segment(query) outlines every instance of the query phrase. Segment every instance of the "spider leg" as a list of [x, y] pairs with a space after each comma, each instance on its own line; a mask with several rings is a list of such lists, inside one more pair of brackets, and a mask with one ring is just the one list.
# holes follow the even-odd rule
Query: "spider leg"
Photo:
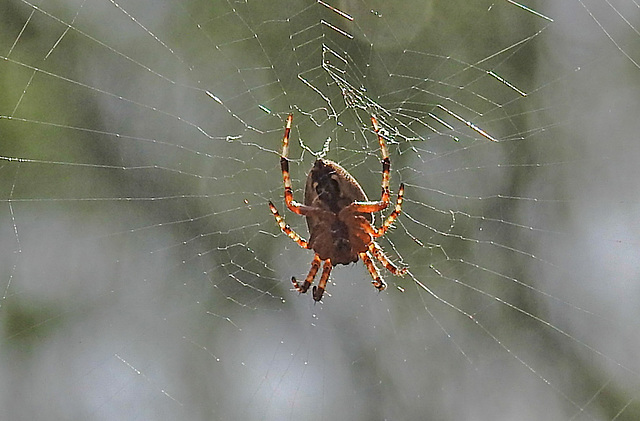
[[389, 202], [379, 201], [380, 202], [372, 201], [355, 201], [345, 208], [348, 212], [361, 213], [374, 213], [383, 210], [388, 206]]
[[293, 192], [289, 169], [288, 152], [289, 154], [289, 137], [291, 129], [293, 117], [293, 114], [289, 114], [287, 118], [283, 140], [282, 151], [280, 160], [284, 186], [284, 191], [285, 201], [288, 209], [297, 214], [303, 215], [303, 211], [300, 209], [303, 205], [293, 199]]
[[311, 266], [310, 270], [304, 282], [301, 284], [298, 283], [295, 277], [291, 279], [295, 289], [301, 293], [305, 293], [308, 289], [313, 281], [322, 262], [318, 254], [315, 254]]
[[373, 279], [372, 282], [374, 286], [380, 291], [384, 290], [386, 288], [386, 284], [380, 275], [379, 271], [374, 264], [370, 256], [369, 252], [363, 252], [358, 254], [362, 260], [367, 268], [370, 274]]
[[[398, 195], [394, 209], [391, 214], [387, 217], [382, 226], [378, 229], [373, 226], [363, 218], [359, 218], [361, 219], [360, 225], [362, 229], [374, 238], [378, 238], [384, 235], [392, 225], [400, 214], [402, 210], [403, 199], [404, 195], [404, 184], [401, 182]], [[378, 202], [372, 202], [371, 206], [367, 205], [363, 206], [363, 204], [367, 204], [371, 202], [354, 202], [339, 213], [342, 217], [342, 212], [349, 213], [359, 212], [368, 213], [377, 212], [376, 207], [372, 205]]]
[[396, 219], [400, 214], [402, 210], [403, 199], [404, 195], [404, 183], [400, 183], [399, 189], [395, 207], [391, 214], [387, 218], [380, 229], [382, 236], [389, 229]]
[[380, 127], [376, 117], [372, 115], [371, 119], [374, 129], [379, 141], [382, 157], [382, 189], [381, 202], [389, 203], [390, 193], [389, 187], [390, 183], [390, 159], [388, 149], [384, 140], [380, 133]]
[[[378, 138], [382, 157], [382, 192], [380, 201], [355, 202], [348, 206], [351, 211], [365, 213], [373, 213], [383, 210], [389, 205], [390, 193], [390, 166], [391, 164], [388, 149], [385, 140], [380, 134], [380, 126], [375, 116], [372, 116], [371, 119], [375, 132]], [[390, 226], [397, 215], [387, 224]], [[404, 192], [402, 184], [399, 195]], [[401, 197], [399, 197], [400, 204], [402, 200]], [[398, 209], [398, 205], [396, 203], [396, 209]], [[384, 230], [388, 229], [388, 225]]]
[[313, 286], [313, 298], [316, 302], [321, 300], [326, 287], [327, 282], [333, 266], [330, 259], [324, 261], [322, 274], [318, 286]]
[[399, 188], [398, 195], [394, 209], [388, 216], [381, 227], [375, 231], [377, 231], [374, 237], [379, 237], [383, 236], [392, 225], [400, 214], [402, 210], [403, 199], [404, 195], [404, 185], [405, 184], [401, 183]]
[[391, 262], [382, 249], [377, 243], [371, 242], [369, 245], [369, 249], [371, 253], [374, 257], [384, 265], [386, 269], [396, 276], [401, 276], [405, 275], [407, 271], [407, 267], [399, 268]]
[[269, 205], [270, 209], [276, 220], [281, 230], [290, 238], [294, 241], [301, 247], [306, 249], [310, 249], [309, 243], [288, 226], [285, 221], [271, 201], [269, 201]]
[[[401, 212], [404, 194], [404, 185], [402, 182], [399, 189], [397, 200], [393, 211], [386, 219], [382, 226], [379, 230], [372, 227], [372, 231], [365, 227], [365, 230], [375, 237], [379, 237], [385, 234], [388, 229], [389, 229]], [[388, 205], [388, 203], [380, 202], [353, 202], [340, 212], [351, 213], [374, 213], [385, 209]]]

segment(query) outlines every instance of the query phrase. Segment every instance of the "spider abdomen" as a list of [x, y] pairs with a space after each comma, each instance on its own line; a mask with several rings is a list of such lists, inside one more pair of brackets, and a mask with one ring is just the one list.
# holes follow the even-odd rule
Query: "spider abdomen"
[[309, 241], [310, 246], [319, 256], [323, 260], [330, 259], [333, 265], [341, 264], [345, 265], [357, 262], [359, 258], [359, 253], [367, 251], [367, 245], [371, 240], [369, 234], [363, 231], [359, 232], [350, 229], [345, 222], [339, 220], [338, 215], [331, 215], [327, 214], [320, 217], [316, 217], [307, 215], [307, 219], [312, 219], [315, 228], [311, 233]]

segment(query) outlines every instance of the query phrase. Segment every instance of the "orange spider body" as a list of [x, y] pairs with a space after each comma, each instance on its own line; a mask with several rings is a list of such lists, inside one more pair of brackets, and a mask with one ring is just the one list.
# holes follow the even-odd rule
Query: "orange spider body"
[[372, 116], [372, 122], [378, 138], [383, 158], [382, 196], [380, 201], [369, 201], [364, 191], [357, 181], [342, 167], [333, 161], [318, 159], [309, 173], [306, 181], [304, 205], [294, 201], [289, 171], [288, 151], [289, 147], [289, 136], [293, 117], [289, 114], [283, 140], [281, 160], [286, 205], [294, 213], [305, 216], [310, 234], [309, 241], [303, 239], [285, 223], [272, 202], [269, 202], [270, 209], [282, 231], [303, 248], [314, 250], [315, 254], [310, 270], [304, 282], [300, 284], [292, 277], [293, 285], [298, 292], [306, 293], [322, 264], [323, 270], [318, 285], [313, 287], [313, 297], [315, 301], [321, 301], [332, 267], [338, 264], [350, 264], [362, 259], [371, 275], [373, 285], [380, 291], [387, 287], [371, 257], [377, 258], [392, 274], [401, 275], [406, 274], [406, 268], [401, 269], [391, 263], [374, 239], [385, 234], [400, 213], [403, 200], [404, 185], [400, 184], [397, 201], [394, 209], [384, 222], [381, 228], [377, 229], [373, 226], [373, 213], [383, 210], [389, 205], [389, 181], [390, 161], [385, 142], [380, 134], [377, 120]]

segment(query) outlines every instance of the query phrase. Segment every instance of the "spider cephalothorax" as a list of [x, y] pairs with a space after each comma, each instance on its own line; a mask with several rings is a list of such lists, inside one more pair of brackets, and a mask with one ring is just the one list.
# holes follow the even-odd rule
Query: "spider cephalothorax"
[[379, 124], [373, 115], [371, 120], [379, 141], [382, 157], [382, 193], [380, 201], [369, 201], [364, 191], [354, 177], [338, 164], [330, 160], [318, 159], [308, 174], [305, 189], [304, 204], [294, 201], [288, 162], [289, 138], [293, 116], [290, 114], [287, 119], [281, 155], [281, 168], [283, 176], [285, 201], [288, 208], [293, 212], [306, 217], [310, 238], [307, 242], [288, 226], [273, 204], [269, 202], [270, 209], [282, 231], [303, 248], [312, 249], [315, 253], [310, 270], [304, 282], [300, 285], [293, 276], [292, 281], [296, 290], [305, 294], [322, 264], [323, 268], [318, 286], [313, 288], [313, 297], [315, 301], [321, 301], [332, 267], [338, 264], [350, 264], [362, 259], [373, 279], [372, 283], [379, 290], [385, 290], [386, 286], [371, 258], [375, 257], [394, 275], [404, 275], [407, 268], [398, 268], [389, 260], [374, 239], [383, 236], [401, 212], [404, 190], [404, 185], [400, 184], [395, 208], [378, 229], [373, 226], [373, 213], [381, 211], [389, 205], [390, 158], [383, 138], [379, 132]]

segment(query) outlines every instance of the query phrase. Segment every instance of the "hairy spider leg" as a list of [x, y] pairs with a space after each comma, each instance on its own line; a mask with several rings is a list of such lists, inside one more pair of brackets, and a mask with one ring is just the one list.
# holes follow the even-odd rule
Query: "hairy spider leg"
[[305, 293], [313, 282], [314, 279], [319, 269], [322, 262], [318, 254], [315, 254], [308, 274], [304, 282], [301, 284], [298, 283], [295, 277], [292, 277], [291, 279], [295, 289], [301, 293]]
[[316, 302], [321, 300], [326, 287], [327, 282], [333, 266], [330, 259], [324, 261], [322, 274], [320, 279], [318, 285], [313, 287], [313, 298]]
[[[390, 197], [390, 159], [388, 150], [384, 138], [379, 134], [380, 126], [375, 116], [372, 116], [371, 119], [375, 132], [378, 138], [382, 157], [382, 192], [380, 201], [355, 202], [350, 205], [349, 209], [354, 212], [369, 213], [374, 213], [385, 209], [389, 205]], [[393, 224], [393, 220], [387, 225]], [[403, 199], [399, 198], [400, 202]], [[388, 227], [383, 230], [388, 230]], [[381, 236], [382, 234], [375, 236]]]
[[382, 278], [377, 268], [374, 264], [368, 252], [363, 252], [359, 254], [361, 259], [364, 263], [373, 279], [372, 283], [380, 292], [386, 288], [386, 284]]
[[378, 261], [383, 264], [388, 271], [397, 276], [402, 276], [406, 274], [408, 268], [399, 268], [391, 262], [382, 249], [377, 243], [371, 242], [369, 245], [369, 250]]
[[374, 237], [380, 237], [384, 235], [392, 225], [400, 214], [401, 214], [404, 194], [404, 185], [402, 182], [400, 185], [396, 202], [394, 209], [388, 216], [381, 227], [377, 231]]
[[[367, 221], [363, 220], [361, 225], [364, 230], [374, 238], [378, 238], [384, 235], [392, 225], [400, 214], [402, 210], [402, 206], [404, 194], [404, 184], [401, 183], [394, 209], [391, 214], [387, 217], [382, 226], [378, 229], [373, 226]], [[354, 202], [340, 212], [351, 213], [373, 213], [379, 211], [381, 202]]]
[[293, 114], [289, 114], [287, 118], [283, 140], [281, 157], [280, 162], [284, 185], [284, 191], [285, 201], [288, 209], [297, 214], [304, 215], [303, 211], [301, 210], [302, 204], [293, 199], [293, 192], [289, 169], [288, 152], [289, 154], [289, 139], [293, 118]]
[[381, 202], [384, 202], [388, 204], [390, 196], [390, 159], [388, 149], [384, 140], [380, 133], [380, 127], [376, 117], [372, 114], [371, 119], [376, 134], [378, 138], [382, 156], [382, 189]]
[[290, 228], [271, 201], [269, 201], [269, 206], [271, 211], [275, 218], [277, 223], [282, 231], [290, 238], [294, 241], [301, 247], [306, 249], [310, 249], [309, 243], [292, 229]]

